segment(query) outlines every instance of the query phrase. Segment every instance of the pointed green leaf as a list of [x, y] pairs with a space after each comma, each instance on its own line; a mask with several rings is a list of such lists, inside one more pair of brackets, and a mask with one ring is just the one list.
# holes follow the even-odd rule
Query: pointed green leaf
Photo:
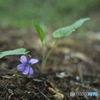
[[90, 18], [83, 18], [85, 19], [81, 19], [77, 21], [73, 24], [69, 26], [58, 29], [57, 30], [53, 32], [53, 37], [56, 38], [61, 38], [71, 34], [71, 33], [80, 27], [85, 21], [90, 20]]
[[44, 33], [42, 28], [34, 21], [32, 21], [34, 29], [39, 36], [42, 42], [43, 42], [44, 37]]
[[3, 58], [5, 56], [11, 55], [15, 55], [26, 54], [30, 52], [28, 50], [26, 53], [26, 49], [22, 48], [17, 49], [11, 50], [0, 52], [0, 58]]

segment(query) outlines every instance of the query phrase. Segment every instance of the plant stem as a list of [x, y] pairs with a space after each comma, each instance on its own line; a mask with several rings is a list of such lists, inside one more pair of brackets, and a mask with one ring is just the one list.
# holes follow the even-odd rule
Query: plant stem
[[43, 54], [42, 65], [42, 69], [44, 66], [45, 54], [44, 45], [42, 41], [42, 48]]
[[45, 58], [44, 60], [43, 58], [43, 62], [42, 71], [45, 69], [45, 65], [48, 58], [51, 52], [60, 39], [59, 37], [53, 46], [49, 51], [46, 57]]

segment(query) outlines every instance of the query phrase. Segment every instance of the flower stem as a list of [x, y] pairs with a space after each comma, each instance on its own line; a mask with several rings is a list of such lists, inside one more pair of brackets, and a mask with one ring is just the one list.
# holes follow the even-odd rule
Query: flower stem
[[43, 59], [42, 70], [43, 71], [44, 71], [46, 62], [51, 52], [60, 39], [59, 37], [53, 46], [49, 51], [46, 57], [43, 57], [46, 59]]

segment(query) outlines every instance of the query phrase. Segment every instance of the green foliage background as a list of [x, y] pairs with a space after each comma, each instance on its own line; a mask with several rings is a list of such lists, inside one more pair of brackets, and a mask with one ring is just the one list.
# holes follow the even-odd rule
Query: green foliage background
[[[61, 27], [64, 26], [72, 24], [72, 23], [81, 18], [88, 17], [90, 17], [97, 12], [99, 12], [100, 6], [100, 0], [0, 0], [0, 26], [3, 27], [7, 26], [16, 27], [25, 27], [27, 28], [32, 27], [32, 20], [34, 20], [42, 25], [47, 26], [53, 28]], [[95, 25], [90, 23], [91, 26], [89, 27], [95, 27]], [[93, 23], [95, 23], [98, 21], [96, 20], [95, 19]]]

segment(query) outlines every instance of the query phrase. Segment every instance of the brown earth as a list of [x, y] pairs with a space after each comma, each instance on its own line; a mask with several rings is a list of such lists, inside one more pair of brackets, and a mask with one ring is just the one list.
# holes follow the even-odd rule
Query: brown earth
[[[97, 40], [98, 37], [100, 37], [100, 33], [91, 32], [87, 32], [87, 37], [79, 38], [76, 37], [78, 36], [74, 34], [60, 40], [58, 44], [53, 50], [50, 56], [47, 61], [45, 71], [41, 73], [37, 67], [37, 64], [36, 64], [32, 66], [34, 70], [34, 74], [33, 76], [23, 75], [21, 72], [17, 71], [17, 65], [20, 64], [20, 56], [7, 56], [1, 59], [0, 60], [0, 100], [100, 100], [100, 50], [100, 40]], [[26, 31], [25, 29], [20, 29], [6, 28], [0, 30], [0, 52], [4, 51], [18, 48], [22, 47], [27, 49], [27, 51], [30, 51], [30, 55], [34, 58], [40, 59], [38, 64], [41, 66], [42, 60], [42, 52], [41, 43], [38, 37], [33, 31], [33, 30]], [[71, 97], [70, 94], [71, 91], [80, 92], [98, 92], [99, 96], [95, 97], [96, 96], [77, 96]], [[48, 52], [50, 48], [51, 48], [55, 41], [50, 35], [46, 35], [48, 41], [47, 48], [45, 48], [46, 52]]]

